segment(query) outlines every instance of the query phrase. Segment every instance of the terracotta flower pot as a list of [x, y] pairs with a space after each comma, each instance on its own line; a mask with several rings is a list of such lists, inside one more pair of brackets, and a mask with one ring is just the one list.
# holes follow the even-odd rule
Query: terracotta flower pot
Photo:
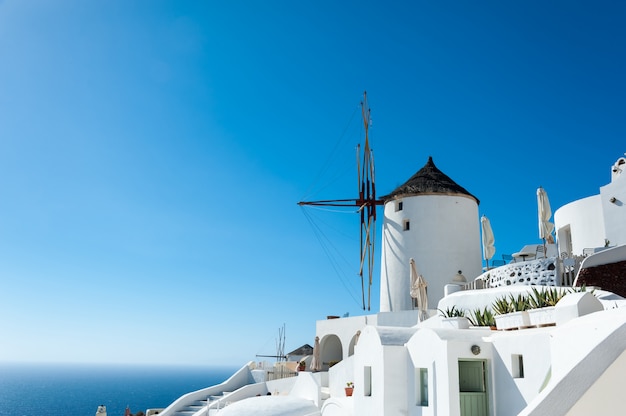
[[353, 392], [353, 387], [346, 387], [345, 390], [346, 396], [348, 397], [352, 396]]

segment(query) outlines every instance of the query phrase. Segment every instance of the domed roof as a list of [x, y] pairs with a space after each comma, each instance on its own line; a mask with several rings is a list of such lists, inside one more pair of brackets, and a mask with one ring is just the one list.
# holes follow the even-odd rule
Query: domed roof
[[381, 198], [386, 201], [399, 196], [431, 195], [435, 194], [452, 195], [465, 195], [475, 200], [479, 205], [479, 200], [465, 189], [459, 185], [438, 169], [435, 165], [430, 155], [427, 163], [407, 181], [389, 194]]

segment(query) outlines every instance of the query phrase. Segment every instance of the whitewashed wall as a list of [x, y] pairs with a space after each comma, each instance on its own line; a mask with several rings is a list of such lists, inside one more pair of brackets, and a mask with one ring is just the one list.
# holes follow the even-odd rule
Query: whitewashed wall
[[[615, 176], [610, 184], [600, 188], [600, 193], [602, 204], [602, 209], [604, 220], [606, 233], [606, 237], [610, 242], [611, 246], [626, 244], [626, 172]], [[622, 165], [622, 168], [626, 169], [626, 165]]]
[[[612, 247], [626, 244], [626, 176], [623, 172], [626, 168], [626, 164], [618, 165], [619, 160], [612, 168], [611, 183], [601, 187], [599, 195], [595, 195], [572, 202], [556, 210], [554, 214], [555, 225], [560, 251], [566, 251], [570, 248], [573, 255], [582, 255], [585, 248], [604, 247], [606, 238]], [[571, 237], [571, 247], [569, 241]]]
[[[411, 377], [411, 390], [412, 394], [408, 401], [413, 404], [408, 407], [408, 414], [414, 416], [425, 416], [446, 415], [455, 416], [459, 414], [458, 405], [459, 398], [458, 389], [458, 368], [456, 376], [456, 385], [453, 389], [454, 380], [448, 380], [450, 369], [447, 359], [448, 353], [446, 342], [439, 337], [438, 333], [430, 329], [421, 329], [408, 341], [407, 346], [413, 368], [424, 368], [428, 370], [428, 385], [429, 395], [428, 406], [421, 406], [417, 404], [416, 389], [417, 381], [415, 377]], [[456, 413], [452, 412], [452, 402], [456, 402]]]
[[[403, 210], [396, 210], [396, 199], [385, 203], [381, 256], [380, 312], [407, 310], [412, 309], [412, 300], [409, 293], [410, 279], [409, 260], [414, 258], [418, 273], [422, 274], [428, 283], [428, 291], [429, 305], [435, 305], [444, 295], [444, 286], [451, 282], [459, 269], [464, 275], [472, 278], [479, 275], [482, 267], [478, 206], [474, 198], [463, 196], [433, 195], [422, 195], [402, 198]], [[410, 220], [410, 230], [404, 231], [404, 220]]]
[[[354, 358], [354, 381], [355, 385], [354, 396], [354, 414], [363, 416], [398, 415], [407, 414], [407, 398], [409, 393], [406, 385], [411, 369], [409, 357], [405, 344], [415, 332], [416, 328], [387, 328], [369, 326], [363, 329]], [[371, 395], [367, 395], [364, 389], [366, 380], [365, 373], [365, 367], [371, 368]]]
[[[517, 331], [517, 333], [496, 333], [493, 339], [493, 358], [492, 365], [494, 382], [492, 386], [495, 397], [494, 408], [496, 415], [515, 415], [525, 408], [527, 404], [535, 398], [549, 373], [551, 368], [550, 343], [550, 328], [530, 331]], [[524, 378], [513, 378], [513, 355], [523, 355]]]
[[605, 243], [605, 226], [602, 211], [601, 200], [599, 194], [569, 203], [555, 211], [554, 216], [555, 227], [557, 234], [557, 239], [559, 243], [560, 251], [568, 250], [563, 246], [563, 242], [568, 240], [566, 235], [569, 228], [571, 235], [571, 254], [576, 255], [582, 255], [585, 248], [603, 247]]
[[[384, 406], [383, 393], [385, 388], [390, 388], [397, 382], [385, 380], [384, 376], [383, 347], [375, 327], [368, 327], [363, 329], [357, 345], [355, 349], [354, 364], [355, 372], [354, 376], [355, 390], [353, 394], [354, 398], [354, 415], [384, 415]], [[370, 366], [372, 370], [371, 376], [372, 378], [372, 392], [371, 396], [364, 397], [362, 379], [361, 375], [364, 367]], [[391, 386], [385, 386], [386, 382], [390, 382]]]
[[[350, 356], [352, 352], [350, 347], [354, 348], [355, 337], [358, 331], [362, 329], [367, 325], [374, 325], [378, 322], [376, 315], [366, 315], [335, 319], [320, 320], [316, 322], [316, 336], [320, 336], [320, 347], [322, 351], [321, 358], [323, 362], [327, 362], [331, 360], [338, 361], [342, 360]], [[340, 345], [336, 347], [332, 346], [333, 351], [327, 351], [328, 345], [326, 341], [334, 337], [339, 340]], [[309, 344], [314, 345], [314, 340]], [[325, 365], [324, 369], [328, 368]]]

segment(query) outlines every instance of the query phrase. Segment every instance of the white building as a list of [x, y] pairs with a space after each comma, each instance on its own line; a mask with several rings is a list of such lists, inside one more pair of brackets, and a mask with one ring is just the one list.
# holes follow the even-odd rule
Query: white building
[[[381, 274], [381, 310], [378, 314], [317, 321], [315, 335], [320, 338], [319, 358], [321, 370], [300, 372], [297, 377], [271, 381], [250, 362], [223, 384], [187, 394], [162, 411], [160, 415], [297, 415], [350, 416], [361, 415], [469, 416], [622, 414], [626, 408], [626, 397], [621, 390], [623, 374], [626, 369], [626, 300], [614, 292], [626, 291], [626, 206], [626, 178], [620, 173], [626, 162], [622, 157], [612, 167], [611, 183], [600, 188], [600, 195], [573, 202], [555, 211], [558, 249], [553, 252], [566, 255], [528, 258], [484, 272], [480, 269], [481, 259], [477, 206], [479, 201], [450, 180], [448, 189], [434, 181], [432, 187], [410, 188], [424, 179], [425, 171], [436, 172], [436, 178], [448, 178], [436, 169], [431, 159], [414, 177], [387, 197], [385, 208], [383, 263]], [[409, 286], [407, 264], [412, 257], [429, 282], [429, 304], [445, 311], [453, 306], [468, 313], [492, 309], [506, 296], [541, 299], [541, 293], [557, 294], [573, 281], [573, 275], [600, 288], [593, 291], [570, 291], [553, 307], [496, 315], [497, 328], [472, 326], [466, 318], [441, 317], [431, 305], [430, 318], [423, 320], [406, 295]], [[444, 286], [457, 269], [472, 278], [463, 290], [444, 296]], [[354, 383], [353, 396], [345, 396], [346, 383]], [[417, 228], [426, 236], [412, 233]]]
[[428, 299], [431, 306], [444, 296], [444, 288], [458, 271], [462, 271], [464, 275], [475, 276], [480, 275], [482, 266], [479, 227], [477, 221], [479, 200], [456, 183], [437, 168], [430, 157], [427, 163], [405, 183], [384, 198], [384, 219], [382, 233], [380, 312], [413, 310], [413, 302], [408, 289], [410, 285], [409, 260], [413, 258], [418, 271], [428, 282]]
[[585, 254], [585, 250], [593, 252], [606, 246], [617, 246], [626, 244], [626, 221], [624, 221], [624, 214], [626, 199], [626, 174], [622, 174], [626, 166], [626, 158], [621, 156], [611, 168], [611, 182], [600, 188], [599, 194], [569, 203], [556, 211], [554, 215], [557, 239], [561, 252], [576, 255]]

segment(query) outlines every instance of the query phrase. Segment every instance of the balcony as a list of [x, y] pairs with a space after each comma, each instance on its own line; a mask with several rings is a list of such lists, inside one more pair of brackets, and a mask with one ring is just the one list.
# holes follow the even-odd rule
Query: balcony
[[487, 270], [475, 279], [465, 285], [464, 289], [468, 290], [515, 285], [569, 286], [572, 286], [577, 273], [584, 256], [569, 256], [564, 253], [559, 257], [547, 257], [530, 260], [513, 262]]

